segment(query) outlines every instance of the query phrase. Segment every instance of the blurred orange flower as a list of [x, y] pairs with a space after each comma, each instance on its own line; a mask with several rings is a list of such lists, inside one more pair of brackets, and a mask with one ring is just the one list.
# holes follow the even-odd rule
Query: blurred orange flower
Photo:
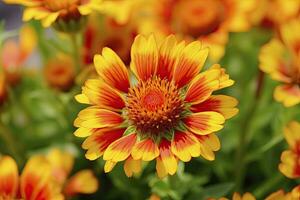
[[101, 0], [4, 0], [5, 3], [12, 4], [19, 4], [25, 6], [25, 9], [23, 15], [23, 20], [28, 21], [32, 19], [41, 20], [43, 26], [48, 27], [57, 20], [62, 19], [63, 21], [78, 20], [82, 15], [86, 15], [92, 13], [93, 7], [101, 2]]
[[44, 72], [46, 80], [50, 86], [59, 90], [63, 91], [67, 91], [73, 86], [75, 78], [75, 68], [73, 60], [69, 56], [61, 54], [60, 54], [55, 57], [55, 58], [48, 61], [44, 69]]
[[3, 72], [1, 70], [0, 73], [0, 105], [2, 105], [4, 103], [7, 96], [7, 92], [5, 76]]
[[94, 193], [98, 190], [99, 184], [97, 179], [94, 175], [92, 171], [87, 169], [76, 172], [73, 176], [69, 177], [73, 167], [74, 159], [73, 155], [65, 151], [61, 151], [58, 149], [52, 149], [49, 153], [46, 158], [50, 163], [52, 167], [52, 174], [54, 178], [63, 189], [63, 193], [65, 197], [69, 197], [74, 196], [78, 194], [90, 194]]
[[256, 4], [255, 8], [251, 11], [251, 15], [250, 17], [254, 24], [259, 25], [270, 28], [277, 28], [292, 19], [300, 16], [300, 0], [255, 0]]
[[110, 48], [104, 48], [101, 55], [95, 55], [94, 60], [95, 66], [100, 78], [87, 80], [81, 94], [75, 97], [79, 102], [92, 105], [81, 111], [74, 123], [78, 128], [74, 135], [81, 137], [88, 137], [83, 144], [83, 148], [88, 150], [85, 156], [92, 161], [102, 156], [106, 162], [104, 170], [109, 173], [119, 161], [125, 161], [124, 168], [126, 175], [131, 176], [141, 170], [141, 161], [149, 161], [156, 159], [156, 167], [159, 178], [169, 174], [174, 175], [177, 170], [178, 159], [187, 162], [193, 157], [197, 157], [201, 155], [208, 160], [214, 160], [214, 152], [220, 149], [220, 141], [214, 132], [223, 128], [224, 121], [237, 114], [237, 100], [231, 97], [223, 95], [211, 95], [215, 91], [230, 86], [234, 83], [219, 65], [215, 65], [205, 72], [198, 74], [202, 68], [208, 55], [208, 48], [202, 48], [200, 41], [196, 41], [186, 45], [184, 41], [179, 43], [172, 34], [162, 42], [158, 44], [153, 35], [146, 37], [138, 35], [135, 39], [131, 49], [131, 63], [130, 68], [136, 78], [130, 79], [128, 70], [119, 57]]
[[280, 35], [283, 40], [276, 38], [272, 39], [269, 43], [262, 47], [259, 57], [260, 65], [260, 69], [271, 76], [271, 78], [275, 80], [284, 83], [276, 87], [274, 94], [274, 98], [278, 101], [283, 103], [287, 107], [294, 106], [300, 102], [300, 90], [299, 86], [300, 80], [300, 39], [300, 35], [298, 34], [300, 30], [300, 23], [299, 19], [290, 22], [281, 26], [280, 31]]
[[29, 26], [23, 26], [20, 31], [19, 40], [18, 42], [12, 39], [9, 39], [5, 41], [2, 47], [0, 54], [1, 60], [0, 58], [0, 63], [7, 78], [7, 80], [10, 84], [14, 85], [14, 84], [18, 83], [21, 77], [21, 70], [25, 62], [28, 58], [35, 48], [37, 43], [36, 34], [34, 30]]
[[135, 36], [136, 36], [136, 27], [134, 23], [118, 24], [113, 18], [105, 17], [104, 20], [99, 21], [99, 15], [92, 15], [89, 19], [86, 29], [84, 33], [84, 44], [83, 55], [84, 63], [88, 65], [93, 63], [93, 58], [95, 54], [101, 53], [103, 47], [108, 47], [112, 49], [112, 50], [116, 52], [125, 63], [125, 64], [129, 64], [130, 60], [130, 49]]
[[240, 32], [248, 30], [250, 27], [250, 23], [248, 15], [248, 12], [253, 9], [254, 1], [244, 0], [165, 0], [152, 0], [150, 4], [150, 8], [146, 8], [148, 13], [141, 23], [140, 32], [148, 34], [153, 32], [159, 36], [162, 35], [176, 34], [178, 36], [190, 41], [198, 38], [205, 45], [209, 46], [211, 50], [210, 53], [210, 57], [213, 61], [217, 61], [222, 58], [225, 52], [225, 46], [228, 41], [228, 32]]
[[60, 188], [55, 182], [51, 174], [51, 166], [49, 162], [43, 157], [39, 156], [35, 156], [31, 157], [25, 166], [21, 175], [19, 176], [18, 172], [18, 168], [15, 162], [11, 157], [7, 156], [0, 157], [0, 199], [15, 199], [34, 200], [43, 199], [48, 200], [57, 199], [55, 200], [63, 199], [63, 196], [60, 192]]
[[299, 135], [300, 129], [300, 123], [299, 123], [295, 121], [291, 121], [284, 130], [285, 137], [289, 145], [290, 149], [283, 152], [281, 156], [281, 162], [282, 162], [279, 166], [279, 170], [286, 176], [290, 178], [300, 178], [300, 133]]

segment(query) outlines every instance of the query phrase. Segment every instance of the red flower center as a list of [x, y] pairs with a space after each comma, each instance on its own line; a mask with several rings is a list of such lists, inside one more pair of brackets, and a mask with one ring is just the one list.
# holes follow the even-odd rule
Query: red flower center
[[209, 34], [217, 30], [224, 19], [224, 11], [225, 9], [223, 4], [218, 0], [181, 0], [175, 7], [173, 12], [174, 20], [174, 25], [175, 29], [179, 29], [179, 31], [192, 36], [197, 37]]
[[163, 80], [157, 77], [153, 77], [144, 82], [142, 81], [135, 87], [130, 88], [128, 95], [127, 102], [127, 112], [128, 118], [131, 123], [137, 127], [137, 129], [143, 133], [156, 134], [162, 133], [171, 129], [178, 124], [184, 106], [178, 89], [174, 83], [164, 79]]

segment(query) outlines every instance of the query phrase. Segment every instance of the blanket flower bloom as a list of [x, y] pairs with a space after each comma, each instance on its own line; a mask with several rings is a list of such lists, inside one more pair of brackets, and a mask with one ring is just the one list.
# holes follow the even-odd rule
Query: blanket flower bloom
[[81, 146], [87, 150], [86, 156], [89, 160], [94, 160], [102, 156], [106, 163], [104, 168], [105, 172], [110, 172], [118, 162], [125, 161], [124, 168], [126, 175], [131, 176], [141, 170], [141, 161], [150, 161], [156, 159], [156, 168], [159, 177], [176, 174], [178, 159], [187, 162], [192, 158], [202, 155], [205, 159], [214, 160], [214, 151], [219, 150], [220, 146], [219, 140], [215, 133], [223, 128], [225, 120], [231, 118], [238, 112], [236, 99], [223, 95], [211, 95], [215, 91], [230, 86], [234, 83], [219, 65], [214, 65], [208, 70], [199, 74], [208, 55], [208, 48], [202, 48], [201, 42], [197, 41], [187, 44], [177, 41], [174, 35], [170, 35], [161, 43], [157, 44], [154, 35], [147, 37], [139, 35], [134, 40], [131, 50], [131, 62], [129, 71], [118, 56], [110, 48], [104, 48], [101, 55], [95, 55], [94, 59], [95, 67], [100, 79], [93, 79], [87, 80], [81, 94], [75, 97], [79, 102], [92, 105], [79, 113], [74, 125], [78, 128], [74, 135], [81, 137], [88, 137]]
[[295, 121], [292, 121], [285, 127], [284, 132], [285, 137], [289, 145], [290, 149], [283, 152], [281, 156], [281, 164], [279, 165], [279, 169], [283, 174], [289, 178], [300, 178], [300, 137], [299, 133], [300, 129], [300, 123]]
[[99, 184], [97, 179], [93, 174], [92, 170], [85, 169], [75, 173], [73, 176], [69, 177], [70, 174], [73, 168], [74, 162], [74, 156], [66, 151], [62, 151], [58, 149], [53, 149], [47, 154], [46, 158], [52, 166], [52, 175], [59, 185], [61, 185], [63, 193], [65, 197], [72, 197], [78, 194], [90, 194], [94, 193], [98, 190]]
[[32, 19], [41, 20], [43, 27], [49, 27], [53, 23], [59, 20], [66, 21], [75, 20], [73, 21], [78, 21], [81, 16], [90, 14], [95, 6], [102, 0], [4, 0], [5, 3], [12, 4], [19, 4], [25, 6], [25, 9], [23, 15], [23, 20], [28, 21]]
[[266, 196], [265, 200], [299, 200], [300, 198], [300, 186], [295, 187], [292, 191], [292, 192], [285, 193], [285, 191], [283, 190], [278, 190], [278, 191], [271, 194], [267, 197]]
[[[256, 200], [256, 198], [250, 193], [248, 193], [248, 192], [242, 195], [238, 194], [240, 193], [235, 192], [232, 197], [232, 200]], [[217, 199], [211, 198], [207, 200], [229, 200], [228, 198], [222, 197], [222, 198]]]
[[228, 36], [229, 32], [242, 32], [248, 30], [251, 25], [248, 18], [248, 14], [253, 8], [255, 1], [225, 0], [158, 0], [152, 0], [151, 3], [150, 8], [146, 8], [148, 13], [149, 13], [147, 18], [146, 16], [141, 24], [140, 32], [147, 34], [151, 33], [155, 30], [155, 34], [165, 36], [170, 34], [174, 34], [187, 40], [193, 40], [198, 39], [206, 45], [210, 47], [210, 59], [217, 61], [222, 58], [225, 52], [225, 46], [228, 41]]
[[300, 102], [300, 86], [299, 88], [300, 80], [300, 44], [300, 34], [294, 34], [300, 31], [300, 23], [298, 20], [294, 20], [280, 27], [280, 35], [282, 40], [276, 38], [272, 39], [269, 43], [262, 47], [259, 58], [260, 64], [260, 69], [271, 76], [272, 79], [281, 82], [282, 84], [276, 87], [274, 93], [274, 98], [279, 102], [283, 103], [284, 106], [289, 107], [296, 105]]
[[0, 157], [0, 199], [13, 199], [36, 200], [41, 199], [50, 200], [54, 199], [58, 200], [63, 199], [63, 195], [60, 192], [60, 187], [56, 183], [53, 178], [51, 174], [51, 166], [49, 162], [45, 158], [41, 156], [34, 156], [29, 159], [25, 166], [21, 175], [19, 176], [18, 172], [18, 168], [16, 163], [11, 157], [7, 156]]

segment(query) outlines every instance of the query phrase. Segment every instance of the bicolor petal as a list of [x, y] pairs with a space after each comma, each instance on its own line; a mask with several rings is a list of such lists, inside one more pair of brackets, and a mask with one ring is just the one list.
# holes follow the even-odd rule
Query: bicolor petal
[[156, 74], [158, 65], [158, 49], [157, 44], [153, 35], [151, 35], [147, 38], [141, 35], [140, 35], [135, 38], [135, 39], [132, 45], [131, 52], [131, 69], [134, 73], [138, 79], [145, 81]]
[[14, 199], [16, 196], [18, 188], [19, 182], [18, 168], [16, 163], [11, 157], [7, 156], [4, 156], [0, 158], [0, 197], [1, 199], [1, 196], [7, 197], [9, 199]]
[[206, 135], [220, 130], [223, 128], [223, 123], [225, 122], [225, 118], [220, 114], [216, 112], [200, 112], [198, 113], [194, 113], [188, 116], [184, 119], [183, 120], [187, 128], [187, 129], [196, 134], [202, 135]]
[[196, 135], [195, 133], [195, 136], [198, 140], [200, 144], [200, 153], [202, 157], [208, 160], [214, 160], [215, 158], [215, 156], [214, 151], [218, 151], [220, 148], [220, 142], [217, 136], [213, 133], [212, 134], [206, 135]]
[[295, 84], [296, 85], [281, 85], [276, 87], [274, 93], [274, 97], [278, 102], [282, 102], [285, 107], [290, 107], [300, 103], [300, 90], [299, 86]]
[[197, 113], [197, 112], [201, 112], [212, 111], [217, 112], [223, 115], [225, 119], [228, 119], [234, 116], [238, 113], [239, 109], [235, 108], [237, 106], [238, 102], [235, 98], [229, 96], [223, 95], [212, 95], [205, 101], [199, 104], [197, 104], [190, 107], [191, 111]]
[[141, 170], [141, 160], [137, 160], [133, 159], [130, 155], [126, 160], [124, 164], [124, 170], [127, 177], [131, 177], [135, 174], [139, 173]]
[[185, 100], [187, 102], [192, 104], [196, 104], [200, 103], [204, 101], [211, 95], [213, 91], [217, 90], [219, 87], [219, 81], [218, 79], [220, 75], [220, 71], [218, 70], [208, 70], [208, 71], [201, 73], [194, 78], [191, 82], [187, 89]]
[[109, 85], [123, 92], [128, 92], [128, 88], [130, 87], [128, 70], [117, 54], [109, 48], [105, 47], [102, 51], [102, 55], [95, 55], [94, 58], [94, 62], [96, 70], [101, 78]]
[[187, 84], [199, 73], [203, 66], [205, 62], [208, 55], [208, 49], [206, 48], [203, 49], [201, 44], [198, 40], [187, 45], [179, 56], [175, 66], [173, 77], [173, 79], [178, 86], [180, 88], [186, 85]]
[[141, 141], [135, 144], [135, 146], [133, 147], [131, 155], [132, 155], [133, 159], [138, 160], [140, 159], [144, 161], [150, 161], [159, 156], [159, 149], [156, 143], [150, 138]]
[[196, 157], [200, 156], [200, 145], [196, 137], [192, 135], [193, 134], [187, 132], [183, 132], [177, 131], [176, 133], [175, 131], [174, 137], [171, 143], [171, 149], [174, 155], [175, 155], [181, 160], [185, 162], [186, 162], [190, 161], [192, 157]]
[[136, 142], [137, 136], [134, 132], [133, 134], [128, 135], [121, 138], [117, 140], [108, 146], [108, 147], [105, 151], [103, 157], [104, 160], [109, 160], [113, 162], [116, 162], [123, 161], [131, 154], [133, 147], [134, 146]]

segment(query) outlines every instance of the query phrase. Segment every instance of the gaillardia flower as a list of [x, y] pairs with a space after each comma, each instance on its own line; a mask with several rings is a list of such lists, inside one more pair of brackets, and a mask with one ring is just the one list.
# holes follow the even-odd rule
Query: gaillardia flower
[[52, 175], [56, 181], [62, 188], [63, 193], [65, 197], [72, 197], [79, 194], [91, 194], [96, 192], [99, 186], [98, 180], [93, 174], [92, 170], [86, 169], [78, 171], [73, 176], [69, 177], [70, 174], [73, 168], [74, 162], [74, 156], [66, 151], [62, 151], [58, 149], [52, 149], [46, 157], [46, 158], [52, 167]]
[[60, 187], [56, 183], [53, 178], [51, 174], [51, 166], [49, 162], [45, 158], [41, 156], [35, 156], [31, 157], [25, 166], [21, 175], [19, 176], [18, 172], [18, 168], [16, 163], [11, 157], [7, 156], [0, 157], [0, 199], [13, 199], [36, 200], [42, 199], [49, 200], [58, 200], [63, 199], [63, 195], [60, 192]]
[[297, 121], [292, 121], [285, 127], [284, 132], [285, 137], [289, 145], [290, 149], [283, 152], [281, 156], [281, 162], [282, 162], [279, 166], [279, 170], [286, 176], [290, 178], [300, 178], [300, 133], [299, 135], [300, 129], [300, 123], [296, 122]]
[[[232, 197], [232, 200], [256, 200], [256, 198], [250, 193], [248, 193], [248, 192], [242, 195], [238, 194], [240, 193], [235, 192]], [[207, 200], [229, 200], [228, 198], [222, 197], [222, 198], [217, 199], [211, 198]]]
[[271, 194], [267, 197], [266, 196], [265, 200], [299, 200], [300, 198], [300, 186], [295, 187], [292, 191], [292, 192], [285, 193], [285, 191], [283, 190], [278, 190], [278, 191]]
[[216, 61], [223, 57], [225, 50], [225, 46], [228, 41], [228, 36], [229, 32], [240, 32], [248, 30], [251, 25], [248, 18], [248, 12], [252, 10], [254, 5], [254, 1], [226, 0], [150, 0], [150, 8], [146, 7], [148, 14], [142, 21], [139, 32], [148, 34], [155, 32], [155, 34], [165, 36], [171, 34], [175, 34], [179, 37], [192, 41], [198, 39], [210, 48], [210, 58], [214, 61]]
[[25, 6], [25, 9], [23, 15], [23, 21], [27, 21], [32, 19], [41, 20], [43, 27], [49, 27], [53, 23], [57, 21], [67, 22], [72, 20], [74, 21], [78, 21], [82, 15], [87, 15], [91, 13], [93, 9], [93, 7], [97, 5], [102, 0], [4, 0], [5, 3], [14, 4], [19, 4]]
[[259, 58], [260, 62], [260, 69], [266, 73], [270, 74], [271, 78], [282, 83], [281, 85], [277, 86], [274, 93], [274, 97], [277, 101], [282, 102], [284, 106], [288, 107], [296, 105], [300, 102], [300, 65], [299, 61], [300, 57], [299, 51], [300, 53], [300, 35], [295, 33], [297, 33], [300, 31], [300, 21], [294, 20], [286, 24], [281, 27], [280, 32], [281, 40], [277, 38], [272, 39], [269, 43], [262, 47]]
[[140, 171], [142, 161], [150, 161], [156, 159], [156, 167], [159, 178], [169, 174], [173, 175], [177, 170], [178, 159], [187, 162], [193, 157], [197, 157], [201, 155], [208, 160], [214, 160], [214, 152], [220, 149], [220, 142], [215, 132], [223, 128], [225, 120], [235, 115], [239, 111], [235, 107], [238, 101], [231, 97], [223, 95], [211, 95], [214, 91], [230, 86], [234, 83], [219, 65], [215, 65], [208, 70], [199, 74], [208, 55], [208, 48], [202, 48], [201, 43], [197, 41], [187, 44], [183, 41], [178, 43], [173, 35], [169, 36], [161, 43], [157, 43], [153, 35], [146, 37], [139, 35], [134, 40], [131, 50], [131, 59], [130, 70], [128, 70], [119, 57], [110, 48], [104, 48], [101, 55], [95, 55], [94, 63], [100, 79], [87, 80], [81, 94], [75, 97], [79, 102], [92, 105], [81, 111], [74, 123], [78, 128], [74, 135], [81, 137], [88, 137], [83, 144], [83, 148], [88, 150], [85, 156], [92, 161], [102, 156], [106, 162], [104, 172], [110, 172], [117, 162], [125, 161], [124, 169], [127, 176]]

